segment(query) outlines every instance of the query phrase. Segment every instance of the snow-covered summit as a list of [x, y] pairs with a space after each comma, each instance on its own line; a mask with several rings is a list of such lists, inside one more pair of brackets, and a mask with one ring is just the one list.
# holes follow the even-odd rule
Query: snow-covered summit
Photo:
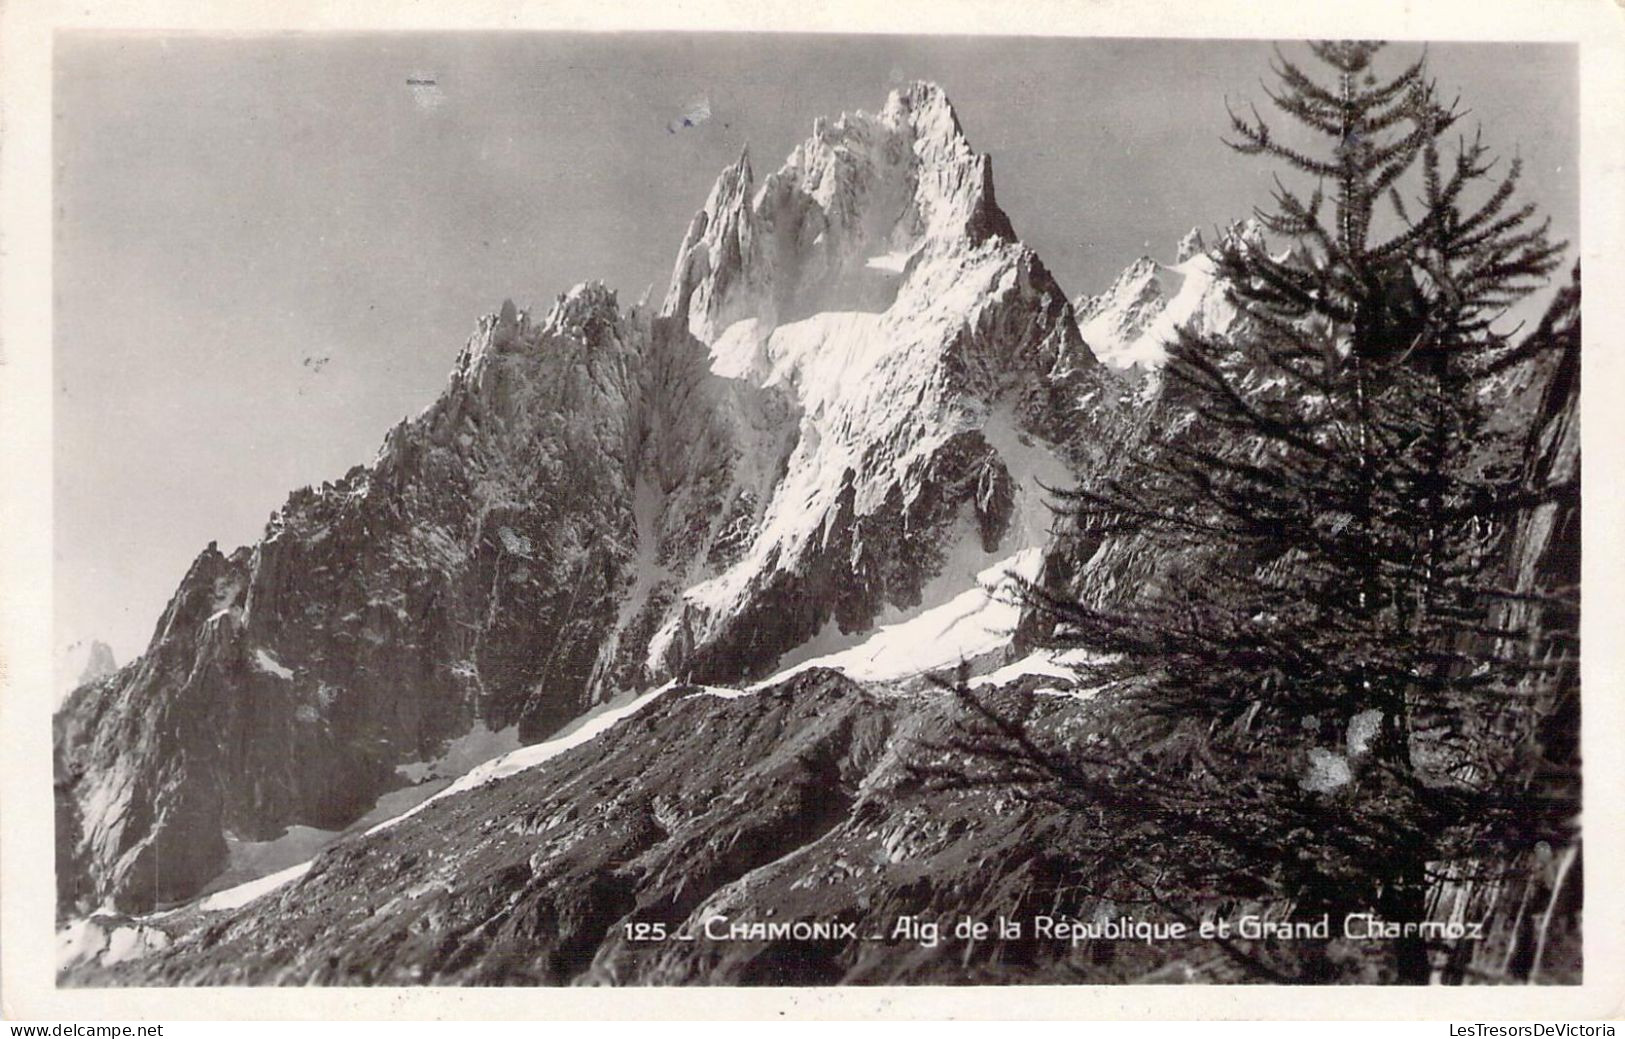
[[[1063, 293], [1037, 256], [1019, 240], [995, 200], [989, 159], [973, 151], [944, 92], [932, 83], [915, 83], [894, 91], [877, 114], [859, 112], [813, 123], [813, 134], [757, 185], [747, 155], [722, 172], [680, 249], [664, 314], [710, 348], [710, 375], [724, 381], [745, 458], [780, 461], [735, 466], [725, 498], [733, 532], [718, 566], [689, 571], [678, 605], [653, 634], [648, 664], [659, 675], [686, 659], [698, 680], [724, 679], [709, 667], [713, 654], [737, 662], [742, 644], [788, 652], [817, 637], [826, 648], [860, 636], [877, 623], [977, 587], [979, 573], [1021, 548], [1041, 548], [1049, 515], [1037, 499], [1034, 472], [1065, 482], [1053, 454], [1080, 376], [1095, 366], [1078, 335]], [[923, 555], [908, 543], [932, 544]]]
[[[1207, 249], [1200, 229], [1194, 228], [1177, 243], [1175, 264], [1165, 265], [1146, 255], [1129, 265], [1103, 294], [1079, 296], [1074, 303], [1081, 334], [1095, 356], [1104, 364], [1117, 369], [1157, 370], [1166, 359], [1167, 349], [1182, 328], [1197, 334], [1223, 335], [1231, 331], [1239, 317], [1215, 262], [1214, 251]], [[1247, 220], [1225, 229], [1219, 248], [1238, 241], [1263, 247], [1263, 232], [1255, 220]]]
[[794, 149], [780, 169], [756, 183], [747, 152], [720, 174], [703, 208], [694, 219], [679, 252], [663, 313], [683, 320], [696, 337], [709, 343], [736, 321], [753, 317], [769, 328], [824, 310], [883, 311], [895, 294], [895, 278], [927, 244], [973, 247], [992, 237], [1014, 240], [1013, 229], [994, 199], [989, 158], [972, 151], [945, 93], [933, 83], [915, 83], [893, 91], [879, 113], [856, 112], [814, 122], [812, 136]]
[[1176, 264], [1182, 264], [1194, 257], [1207, 251], [1203, 236], [1199, 227], [1193, 227], [1179, 242], [1176, 253]]

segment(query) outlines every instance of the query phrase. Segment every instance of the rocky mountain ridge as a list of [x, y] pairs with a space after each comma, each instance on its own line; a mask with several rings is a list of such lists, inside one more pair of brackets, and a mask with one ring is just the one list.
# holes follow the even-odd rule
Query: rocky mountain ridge
[[942, 90], [920, 83], [895, 91], [880, 112], [819, 122], [782, 168], [756, 185], [747, 155], [722, 174], [682, 245], [662, 311], [623, 307], [604, 285], [577, 285], [539, 319], [509, 304], [480, 321], [439, 400], [390, 431], [373, 463], [291, 496], [256, 544], [225, 553], [212, 544], [192, 563], [141, 658], [72, 694], [56, 718], [59, 912], [67, 919], [101, 907], [134, 913], [192, 897], [240, 863], [239, 851], [275, 843], [293, 830], [338, 833], [388, 802], [399, 808], [434, 791], [416, 782], [468, 745], [508, 748], [544, 738], [599, 703], [670, 680], [735, 683], [861, 644], [876, 627], [980, 593], [981, 577], [1023, 552], [1040, 554], [1049, 532], [1040, 484], [1057, 485], [1090, 451], [1078, 408], [1121, 392], [1085, 346], [1067, 298], [994, 201], [990, 160], [972, 151]]
[[1213, 253], [1239, 241], [1264, 246], [1264, 232], [1256, 220], [1249, 219], [1224, 229], [1213, 250], [1208, 249], [1200, 228], [1193, 228], [1176, 246], [1176, 260], [1170, 267], [1144, 255], [1129, 265], [1107, 290], [1097, 295], [1080, 295], [1073, 300], [1081, 333], [1096, 356], [1107, 366], [1144, 375], [1157, 371], [1166, 358], [1166, 348], [1180, 328], [1199, 335], [1231, 335], [1240, 319], [1219, 274]]

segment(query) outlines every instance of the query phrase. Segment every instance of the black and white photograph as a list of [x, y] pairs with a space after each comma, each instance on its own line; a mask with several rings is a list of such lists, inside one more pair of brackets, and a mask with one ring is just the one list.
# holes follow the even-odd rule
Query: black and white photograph
[[1582, 305], [1581, 46], [1540, 39], [547, 30], [211, 32], [86, 28], [55, 32], [50, 75], [50, 690], [50, 833], [31, 854], [54, 895], [51, 977], [61, 991], [212, 987], [1583, 986], [1592, 973], [1582, 806], [1619, 789], [1585, 781], [1581, 668]]

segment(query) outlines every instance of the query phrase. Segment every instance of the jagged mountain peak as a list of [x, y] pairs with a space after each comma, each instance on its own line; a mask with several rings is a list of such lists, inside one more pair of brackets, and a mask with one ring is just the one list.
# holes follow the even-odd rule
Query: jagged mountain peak
[[739, 158], [720, 172], [702, 209], [695, 219], [707, 227], [727, 214], [748, 204], [754, 183], [754, 173], [749, 157], [748, 143], [742, 147]]
[[98, 679], [112, 673], [117, 667], [111, 648], [106, 643], [99, 640], [92, 640], [88, 649], [85, 666], [79, 677], [80, 684]]
[[[1193, 228], [1176, 245], [1176, 262], [1169, 266], [1144, 255], [1128, 265], [1103, 294], [1079, 296], [1074, 302], [1080, 333], [1096, 357], [1111, 368], [1154, 372], [1166, 358], [1166, 348], [1181, 329], [1222, 334], [1232, 327], [1238, 317], [1214, 258], [1199, 228]], [[1255, 219], [1233, 223], [1222, 233], [1220, 249], [1235, 241], [1263, 246], [1263, 229]]]
[[1241, 244], [1259, 249], [1267, 249], [1267, 240], [1266, 229], [1256, 217], [1250, 217], [1240, 220], [1234, 221], [1225, 228], [1221, 238], [1221, 247], [1231, 243]]
[[880, 109], [873, 114], [863, 109], [841, 113], [833, 118], [818, 116], [814, 118], [812, 135], [809, 142], [837, 145], [865, 127], [880, 125], [895, 131], [906, 131], [912, 139], [933, 142], [936, 146], [959, 150], [969, 150], [957, 113], [943, 88], [932, 81], [916, 80], [892, 89]]
[[944, 91], [923, 81], [893, 90], [879, 113], [856, 112], [814, 121], [812, 135], [792, 150], [782, 167], [756, 182], [747, 153], [721, 172], [680, 247], [662, 314], [680, 319], [702, 342], [713, 342], [734, 322], [751, 318], [773, 327], [822, 310], [881, 311], [891, 303], [909, 260], [926, 249], [971, 251], [990, 239], [1015, 242], [1014, 229], [995, 201], [990, 160], [972, 150]]
[[882, 117], [894, 121], [910, 120], [920, 137], [934, 137], [944, 142], [964, 142], [964, 135], [957, 113], [943, 88], [932, 81], [916, 80], [895, 89], [891, 92], [882, 111]]
[[1193, 227], [1179, 242], [1176, 252], [1176, 264], [1181, 264], [1194, 257], [1207, 251], [1203, 235], [1199, 227]]
[[[547, 339], [597, 339], [589, 334], [589, 327], [595, 323], [618, 324], [631, 314], [622, 312], [617, 292], [600, 280], [583, 281], [557, 295], [539, 323], [530, 309], [517, 307], [512, 300], [505, 300], [499, 309], [481, 316], [458, 358], [451, 376], [453, 383], [471, 387], [480, 385], [480, 375], [492, 357], [530, 346]], [[433, 410], [436, 405], [429, 405], [424, 414]]]
[[584, 281], [557, 297], [539, 319], [507, 299], [478, 322], [437, 401], [390, 430], [372, 465], [289, 497], [258, 544], [223, 556], [211, 546], [182, 581], [146, 654], [101, 695], [75, 697], [59, 720], [59, 774], [88, 777], [62, 787], [62, 905], [140, 908], [192, 895], [237, 864], [238, 842], [276, 841], [288, 826], [342, 830], [465, 740], [478, 745], [537, 741], [599, 703], [680, 677], [740, 682], [870, 637], [876, 626], [982, 594], [982, 575], [1041, 556], [1050, 518], [1040, 488], [1067, 482], [1061, 441], [1072, 433], [1090, 358], [1061, 289], [996, 206], [988, 158], [972, 151], [942, 90], [927, 83], [895, 90], [880, 112], [821, 122], [780, 168], [757, 182], [747, 150], [717, 178], [682, 244], [662, 319], [622, 308], [604, 282]]
[[613, 320], [620, 316], [618, 293], [600, 280], [580, 282], [557, 297], [542, 325], [544, 331], [555, 334], [580, 332], [589, 320], [607, 318]]

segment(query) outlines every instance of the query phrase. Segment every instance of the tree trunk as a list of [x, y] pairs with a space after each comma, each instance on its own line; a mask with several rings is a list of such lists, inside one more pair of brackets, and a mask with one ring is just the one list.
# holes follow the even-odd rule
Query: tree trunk
[[[1427, 887], [1423, 869], [1419, 867], [1404, 867], [1403, 872], [1397, 871], [1385, 887], [1379, 902], [1379, 912], [1384, 920], [1400, 924], [1419, 924], [1426, 916]], [[1403, 936], [1392, 940], [1396, 984], [1411, 985], [1430, 984], [1432, 971], [1427, 940], [1419, 936]]]
[[1543, 914], [1538, 927], [1534, 957], [1527, 982], [1532, 985], [1538, 981], [1549, 937], [1549, 930], [1564, 890], [1565, 882], [1578, 855], [1578, 846], [1571, 845], [1562, 853], [1546, 910]]

